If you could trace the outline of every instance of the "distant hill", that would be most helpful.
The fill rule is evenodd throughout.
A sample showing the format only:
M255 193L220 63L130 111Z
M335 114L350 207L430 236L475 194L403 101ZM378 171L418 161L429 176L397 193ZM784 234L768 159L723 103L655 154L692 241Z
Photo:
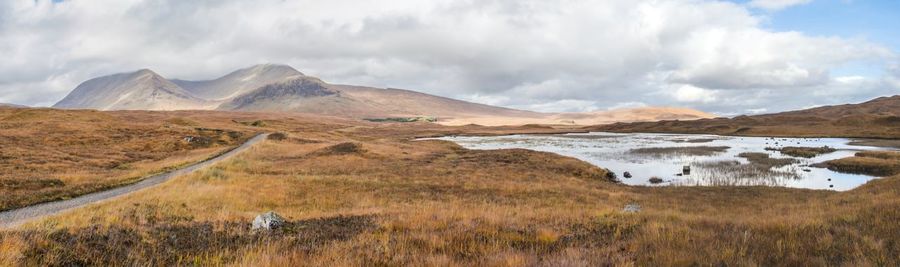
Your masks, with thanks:
M443 121L442 124L449 125L458 125L475 124L487 126L537 124L568 125L594 125L607 124L621 122L641 122L665 120L669 119L688 120L692 120L715 117L714 115L696 110L684 108L662 107L642 107L640 108L627 108L604 111L569 113L545 113L537 116L519 117L497 116L479 116L459 117Z
M0 107L17 108L25 108L28 106L12 104L4 103L0 103Z
M217 79L201 81L169 80L149 70L105 76L89 80L81 84L53 107L64 108L110 110L223 110L309 113L354 118L435 117L439 123L452 124L512 125L517 124L578 124L583 125L624 121L643 121L663 119L689 119L708 118L713 116L696 110L668 108L649 108L588 113L543 113L512 109L468 102L401 89L384 89L359 86L330 84L318 78L306 75L286 65L264 64L237 70Z
M814 108L787 112L730 118L703 119L691 121L665 120L656 122L628 123L618 123L606 125L592 126L586 129L597 131L628 132L706 133L728 135L769 136L824 136L849 137L900 138L900 95L886 97L882 97L862 103L818 107Z

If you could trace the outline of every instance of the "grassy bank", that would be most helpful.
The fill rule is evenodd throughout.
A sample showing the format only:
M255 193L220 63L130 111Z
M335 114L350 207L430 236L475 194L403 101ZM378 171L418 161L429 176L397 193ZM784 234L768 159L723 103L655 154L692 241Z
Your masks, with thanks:
M834 171L848 173L863 174L875 176L890 176L900 174L900 152L890 151L866 151L856 153L854 157L851 157L828 161L821 164L822 166Z

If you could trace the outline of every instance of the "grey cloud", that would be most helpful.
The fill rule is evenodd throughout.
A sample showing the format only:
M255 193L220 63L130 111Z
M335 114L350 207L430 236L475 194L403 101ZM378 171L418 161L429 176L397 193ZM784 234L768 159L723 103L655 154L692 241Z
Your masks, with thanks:
M865 41L766 31L758 26L760 20L743 6L726 2L683 0L661 1L571 1L553 2L533 0L449 1L395 1L376 3L349 0L321 1L68 1L55 5L42 1L7 1L0 4L0 56L8 60L0 61L0 102L49 105L80 82L96 76L148 67L166 76L190 79L212 78L238 68L265 62L285 63L331 82L412 89L440 95L513 107L555 111L598 109L640 103L649 105L686 106L727 114L762 108L773 111L897 93L899 76L867 77L867 83L845 84L830 75L830 70L853 61L884 66L884 58L894 58L893 51ZM682 97L672 92L685 84L716 96L716 100ZM785 91L810 95L804 99L789 99ZM870 89L847 90L854 85Z

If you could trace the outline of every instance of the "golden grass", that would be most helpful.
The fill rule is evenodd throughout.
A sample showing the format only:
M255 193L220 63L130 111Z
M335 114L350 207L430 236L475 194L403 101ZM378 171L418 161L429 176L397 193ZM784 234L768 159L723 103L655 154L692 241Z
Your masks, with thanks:
M336 126L292 119L288 116L267 119L267 128L285 133L284 138L270 139L238 156L207 169L125 197L37 221L14 230L0 232L0 265L243 265L263 266L320 265L442 265L446 266L601 265L638 266L681 265L807 265L894 266L900 264L900 176L878 179L846 193L767 187L631 187L612 182L607 171L578 160L549 153L515 149L484 151L468 150L445 141L409 141L409 137L456 133L503 133L502 128L447 128L422 124L386 127L366 123ZM268 233L248 230L253 216L271 209L292 222L283 229ZM627 214L621 210L627 204L640 204L641 212Z
M864 174L876 176L890 176L900 174L900 152L892 151L865 151L856 153L854 157L849 157L825 162L821 164L831 170L848 173Z
M63 199L138 181L146 176L202 160L243 142L253 134L250 130L238 127L225 128L225 130L213 129L217 125L206 121L206 126L176 113L148 113L144 115L134 112L113 113L92 111L64 111L48 109L1 109L0 114L0 192L4 197L0 201L0 210L4 210L52 200Z

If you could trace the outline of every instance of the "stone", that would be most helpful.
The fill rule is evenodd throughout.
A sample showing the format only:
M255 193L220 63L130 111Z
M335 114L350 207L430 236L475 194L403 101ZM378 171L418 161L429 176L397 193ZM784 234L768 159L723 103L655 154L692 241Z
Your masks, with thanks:
M632 178L632 174L631 173L626 171L626 172L623 173L624 178Z
M630 213L636 213L640 211L641 209L640 205L636 204L628 204L623 208L623 212Z
M257 229L270 230L276 229L284 226L285 222L284 218L272 211L270 211L259 215L253 220L252 225L252 229L257 230Z

